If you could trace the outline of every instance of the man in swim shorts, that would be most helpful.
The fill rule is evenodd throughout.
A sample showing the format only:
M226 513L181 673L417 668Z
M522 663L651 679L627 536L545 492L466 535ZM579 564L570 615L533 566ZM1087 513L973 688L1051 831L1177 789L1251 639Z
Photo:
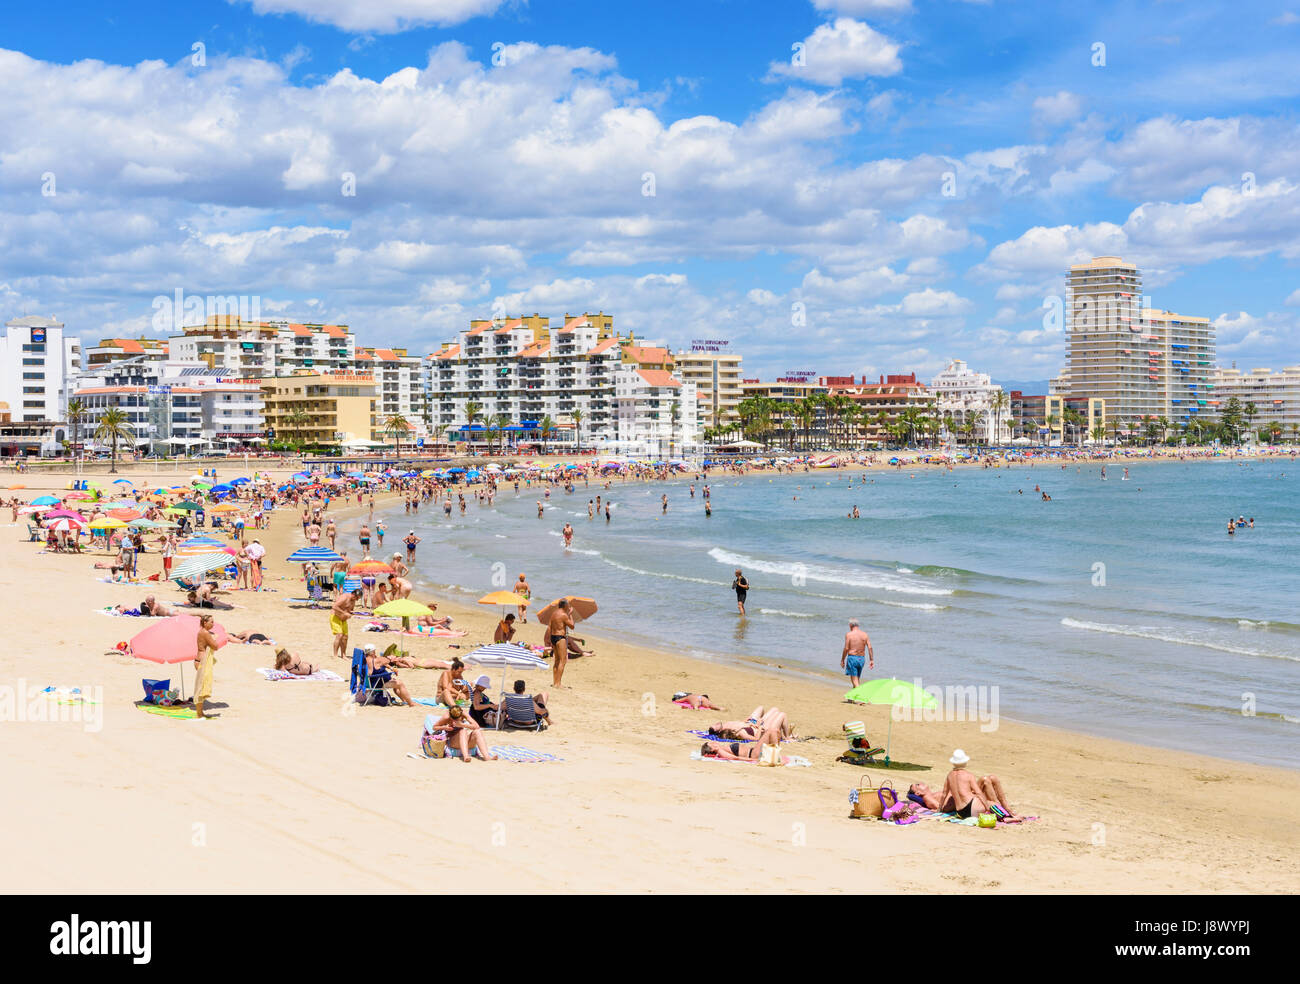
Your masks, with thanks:
M359 588L351 591L342 593L333 603L330 619L330 625L332 636L332 652L341 659L347 659L346 655L348 640L348 621L352 615L357 600L362 592Z
M849 623L849 630L846 634L841 659L841 666L854 688L858 686L867 654L870 653L870 668L874 669L874 655L868 635L859 626L858 620L852 618Z
M745 603L749 587L749 583L742 573L741 569L736 569L732 587L736 594L738 610L739 614L743 616L746 614L745 609Z

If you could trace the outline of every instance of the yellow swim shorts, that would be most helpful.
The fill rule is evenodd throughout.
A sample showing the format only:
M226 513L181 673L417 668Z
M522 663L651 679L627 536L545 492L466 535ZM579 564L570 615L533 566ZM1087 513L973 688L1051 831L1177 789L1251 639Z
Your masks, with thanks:
M330 626L332 634L339 635L343 635L347 634L347 621L334 614L330 615Z

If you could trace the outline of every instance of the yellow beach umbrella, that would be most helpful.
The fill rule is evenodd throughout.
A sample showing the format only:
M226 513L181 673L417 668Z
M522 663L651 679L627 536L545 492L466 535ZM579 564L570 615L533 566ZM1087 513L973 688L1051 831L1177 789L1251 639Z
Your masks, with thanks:
M222 503L211 508L210 512L217 513L227 513L240 511L239 507L229 503Z
M110 517L105 517L93 521L88 525L92 529L100 529L100 530L121 528L126 527L127 523L118 518Z
M375 615L386 617L398 617L402 618L403 631L410 631L410 618L434 614L432 610L424 605L409 599L395 599L373 609ZM402 650L405 655L404 644Z
M526 607L530 604L529 600L511 591L501 590L489 594L479 599L477 603L485 605L512 605L522 607Z

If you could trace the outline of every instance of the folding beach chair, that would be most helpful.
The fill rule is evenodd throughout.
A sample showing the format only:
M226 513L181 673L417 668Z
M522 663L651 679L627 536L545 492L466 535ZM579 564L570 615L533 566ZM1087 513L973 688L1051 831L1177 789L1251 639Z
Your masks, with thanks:
M370 704L377 706L400 706L404 703L396 694L386 689L383 685L392 676L386 671L372 674L367 672L364 650L360 648L354 648L351 671L350 690L357 698L357 702L363 705Z
M547 727L546 722L537 716L535 704L531 695L508 694L503 696L501 711L498 715L498 729L541 731Z

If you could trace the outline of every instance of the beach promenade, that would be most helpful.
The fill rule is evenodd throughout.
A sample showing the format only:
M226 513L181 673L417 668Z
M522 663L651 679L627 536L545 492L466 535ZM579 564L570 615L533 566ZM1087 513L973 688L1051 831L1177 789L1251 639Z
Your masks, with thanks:
M2 878L12 892L560 892L1078 892L1083 893L1296 892L1300 775L1288 771L1157 749L1007 721L986 735L977 723L905 722L893 725L894 757L926 768L865 771L902 789L915 780L941 785L955 746L970 753L974 772L999 774L1017 811L1040 819L991 831L929 821L903 827L849 819L849 793L864 771L835 761L843 721L864 719L872 737L885 735L887 710L842 703L840 684L756 667L699 661L674 653L671 626L655 651L601 638L598 619L579 630L599 655L572 662L550 705L557 724L543 734L512 734L499 740L552 753L563 761L527 764L415 760L425 708L356 707L342 682L267 682L254 670L272 663L273 648L232 643L218 651L211 721L169 719L136 709L143 677L179 676L180 666L161 667L107 652L147 627L147 620L104 616L104 606L137 604L149 592L173 604L183 600L174 586L105 584L91 565L104 554L45 554L4 511L0 542L0 588L8 600L5 644L0 649L0 688L100 687L97 721L0 721L0 776L10 797L0 829L15 850ZM304 543L296 510L282 506L260 536L268 551L267 591L230 591L216 620L228 629L262 631L292 651L346 678L349 667L329 656L328 611L286 604L302 593L299 567L281 560ZM807 741L788 746L812 767L775 769L690 759L700 740L687 733L723 715L682 710L670 702L674 690L701 691L742 719L755 705L782 707ZM459 640L403 638L415 655L447 659L490 639L497 611L438 602L469 635ZM16 478L25 499L66 490L67 474L34 473ZM413 695L434 696L435 671L402 670ZM355 627L349 647L399 638ZM550 689L550 672L522 673L530 689ZM142 575L162 569L158 553L141 558ZM436 551L420 548L420 565L437 565Z

